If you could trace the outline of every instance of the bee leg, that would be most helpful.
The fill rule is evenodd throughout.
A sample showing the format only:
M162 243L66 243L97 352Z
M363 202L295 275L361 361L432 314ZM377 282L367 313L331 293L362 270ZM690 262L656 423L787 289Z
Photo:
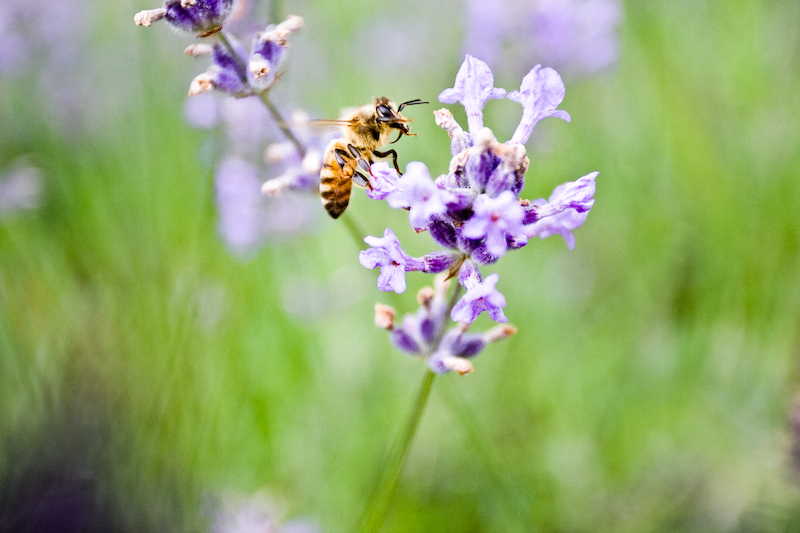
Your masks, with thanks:
M354 182L358 183L360 186L372 189L372 185L368 178L371 174L371 167L372 161L367 159L363 156L358 158L358 165L360 169L354 172L361 177L365 183L361 183L357 180L355 176L353 178Z
M393 162L395 168L398 174L402 175L397 162L398 158L397 152L393 149L391 149L385 152L381 152L375 149L372 153L378 157L382 158L387 157L391 155Z
M347 148L354 159L359 159L362 155L361 151L359 150L351 144L347 144Z
M368 179L366 175L361 172L356 170L353 175L352 179L354 184L360 187L365 188L372 188Z
M342 170L346 165L345 158L351 158L350 154L341 149L337 148L334 152L334 157Z

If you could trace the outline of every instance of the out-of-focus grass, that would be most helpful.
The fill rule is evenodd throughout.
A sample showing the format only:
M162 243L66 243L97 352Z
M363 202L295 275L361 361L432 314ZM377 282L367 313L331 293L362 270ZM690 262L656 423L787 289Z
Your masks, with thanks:
M524 197L546 197L555 185L599 169L597 200L572 253L555 237L509 255L495 266L518 336L488 348L471 375L438 378L385 531L686 530L793 529L798 510L789 451L789 414L796 391L800 294L800 194L798 136L798 7L794 2L736 3L651 2L626 4L618 66L594 78L567 82L566 108L573 122L542 121L530 145L531 166ZM357 265L357 250L342 224L324 219L318 233L266 247L248 261L230 256L216 235L210 171L200 165L197 151L206 137L182 123L180 106L195 65L179 55L184 42L160 27L128 28L134 7L113 23L139 60L109 80L102 97L114 101L113 89L127 86L126 103L90 132L53 127L19 87L2 92L1 163L29 153L47 176L44 207L4 222L0 227L0 434L4 521L22 496L78 478L111 530L199 530L207 520L204 498L229 487L246 494L266 486L286 502L288 513L314 516L326 531L349 531L358 518L423 370L419 361L397 354L371 322L373 301L412 311L414 290L429 280L409 274L410 291L402 296L378 294L372 273ZM285 6L308 19L291 56L282 100L329 114L377 94L432 99L451 83L460 62L457 42L445 41L437 58L448 72L380 69L383 79L351 58L365 21L388 14L388 6L365 6L361 18L343 26L348 14L320 4ZM427 238L409 230L403 216L356 193L351 214L375 236L390 223L413 254L427 251ZM414 109L416 139L404 139L400 153L446 171L448 138L425 117L435 107ZM485 114L502 141L516 127L518 104L490 101ZM305 317L285 312L286 299L309 300L328 289L345 302ZM451 41L458 35L458 11L442 27ZM320 64L325 70L315 84L307 81Z

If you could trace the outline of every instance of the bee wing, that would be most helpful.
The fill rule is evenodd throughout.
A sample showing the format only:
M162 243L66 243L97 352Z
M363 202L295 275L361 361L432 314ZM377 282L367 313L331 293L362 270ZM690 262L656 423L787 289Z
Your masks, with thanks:
M312 119L308 119L290 123L293 128L294 128L317 132L317 134L338 131L350 125L350 121L340 120Z
M316 119L310 119L304 123L314 126L345 126L351 124L351 121L347 120L338 120Z

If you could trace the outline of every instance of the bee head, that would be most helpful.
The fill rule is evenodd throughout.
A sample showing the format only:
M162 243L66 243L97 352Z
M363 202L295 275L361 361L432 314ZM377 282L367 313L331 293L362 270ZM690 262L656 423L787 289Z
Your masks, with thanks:
M417 99L405 102L395 109L395 103L384 97L376 100L376 122L387 124L390 128L400 130L397 139L391 143L397 142L402 135L416 135L411 133L408 124L412 120L399 114L406 105L426 104L428 103Z

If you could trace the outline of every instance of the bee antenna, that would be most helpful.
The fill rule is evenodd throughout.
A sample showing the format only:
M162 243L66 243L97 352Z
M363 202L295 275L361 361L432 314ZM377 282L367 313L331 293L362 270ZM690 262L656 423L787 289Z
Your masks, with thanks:
M426 104L430 103L426 101L422 101L419 99L413 99L415 100L408 101L401 104L398 108L398 114L405 106L410 105Z

